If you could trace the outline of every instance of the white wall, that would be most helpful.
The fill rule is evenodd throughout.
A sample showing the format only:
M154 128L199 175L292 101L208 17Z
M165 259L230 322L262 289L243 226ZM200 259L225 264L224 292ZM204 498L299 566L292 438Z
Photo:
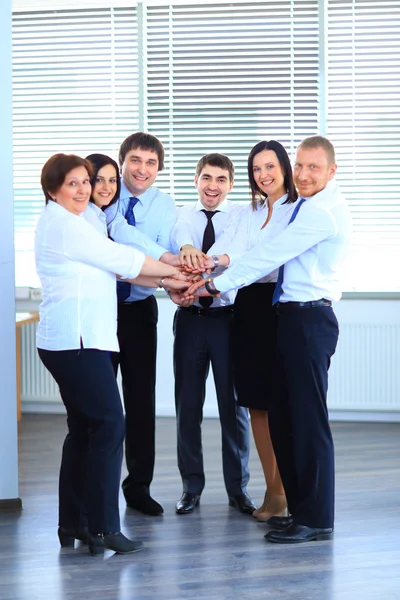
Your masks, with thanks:
M16 500L18 496L17 420L16 405L15 317L14 282L13 203L12 162L12 111L11 88L11 0L0 0L0 69L1 75L0 118L1 141L0 148L0 178L2 191L1 204L0 237L0 272L1 290L0 313L0 382L1 386L0 425L0 500Z

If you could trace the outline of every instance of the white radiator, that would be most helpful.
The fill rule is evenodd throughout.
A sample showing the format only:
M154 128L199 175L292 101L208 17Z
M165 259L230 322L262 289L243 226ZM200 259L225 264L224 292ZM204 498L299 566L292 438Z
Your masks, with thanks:
M343 301L336 307L340 325L340 338L336 354L333 358L330 373L328 403L332 419L359 420L391 420L400 421L400 316L399 303L389 306L384 302L375 302L368 307L365 302ZM57 385L41 363L35 347L36 322L23 327L21 331L21 363L22 391L21 396L23 412L64 412ZM169 300L158 301L160 310L157 379L157 412L159 416L174 416L172 353L172 320L174 308ZM204 409L204 416L217 416L217 412L214 387L210 376L207 385L207 399Z
M22 327L21 330L21 403L23 412L46 412L46 405L48 405L48 412L64 412L64 408L59 393L58 387L53 378L45 368L41 362L37 353L36 346L36 335L37 323L33 322Z
M348 323L340 327L340 337L336 353L332 360L330 375L328 401L330 410L393 411L400 411L400 324L352 324Z

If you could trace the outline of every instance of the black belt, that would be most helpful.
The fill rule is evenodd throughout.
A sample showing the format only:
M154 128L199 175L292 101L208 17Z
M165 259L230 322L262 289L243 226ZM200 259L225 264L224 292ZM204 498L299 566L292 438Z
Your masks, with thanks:
M327 306L332 306L332 302L329 300L323 298L323 299L313 301L301 302L292 301L286 302L279 302L277 305L278 309L281 310L293 308L309 308Z
M180 309L197 315L197 316L216 317L220 317L229 314L233 314L233 305L226 306L222 307L208 308L204 308L193 305L188 307L180 307Z

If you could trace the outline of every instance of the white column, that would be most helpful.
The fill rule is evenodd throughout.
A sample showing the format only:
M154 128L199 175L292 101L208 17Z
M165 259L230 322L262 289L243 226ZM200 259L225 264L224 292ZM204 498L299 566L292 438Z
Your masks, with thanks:
M11 42L12 0L0 0L0 69L2 81L0 99L0 129L1 133L0 152L1 212L0 225L0 352L0 508L21 507L21 502L18 496L18 449L16 399L16 359L15 336L15 296L14 265L14 242L12 160L12 113L11 70Z

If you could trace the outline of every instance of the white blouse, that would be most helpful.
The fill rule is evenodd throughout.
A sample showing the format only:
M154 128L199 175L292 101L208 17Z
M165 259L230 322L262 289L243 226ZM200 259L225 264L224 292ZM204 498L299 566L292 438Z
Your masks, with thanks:
M97 207L89 206L86 212L91 211L86 215L75 215L51 200L43 211L36 228L35 245L36 268L42 284L43 301L40 306L40 320L37 332L37 348L49 350L62 350L77 349L81 347L112 351L119 351L116 332L117 321L116 272L124 278L134 278L139 274L146 256L136 249L112 242L106 236L100 218L96 213Z
M238 216L237 220L232 222L221 237L210 250L208 254L228 254L232 263L238 260L250 249L267 237L270 239L279 234L288 224L296 203L283 204L288 199L286 194L274 202L271 217L267 225L262 227L268 216L268 204L260 205L254 211L251 204L247 205ZM257 281L257 283L276 282L278 274L278 268L274 270Z

